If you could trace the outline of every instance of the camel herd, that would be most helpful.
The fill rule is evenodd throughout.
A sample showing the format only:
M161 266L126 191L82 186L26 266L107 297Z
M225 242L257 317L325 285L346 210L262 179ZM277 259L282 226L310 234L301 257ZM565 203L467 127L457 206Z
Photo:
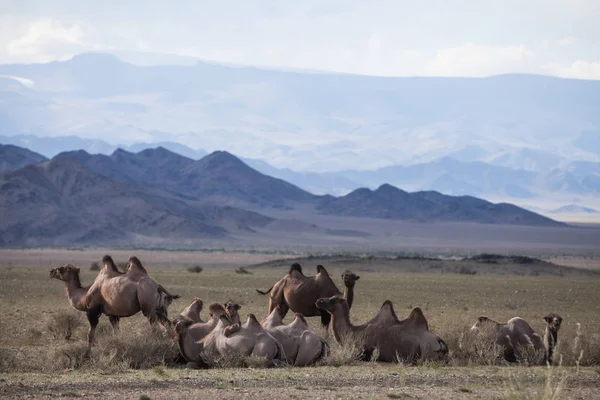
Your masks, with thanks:
M109 255L102 259L102 268L91 286L82 287L79 276L80 269L69 264L50 270L50 277L64 281L69 302L75 309L86 312L89 323L88 351L94 343L96 327L102 314L107 315L115 332L119 329L119 318L133 316L141 311L151 324L161 323L168 331L174 330L182 359L192 368L213 366L234 356L253 357L271 366L284 365L309 366L327 357L330 352L328 342L309 327L305 317L320 316L322 324L328 333L330 324L336 342L345 343L349 339L360 347L360 360L415 363L419 360L445 360L448 355L448 347L442 338L431 332L426 318L419 307L414 308L406 319L400 320L395 313L392 302L387 299L372 319L360 325L351 323L350 312L354 297L354 286L360 277L349 270L341 274L345 292L341 293L324 267L318 264L316 276L305 276L299 263L293 263L287 274L266 291L256 290L260 295L270 295L267 316L260 322L253 313L242 323L239 313L241 306L233 301L209 304L206 322L200 316L203 306L202 300L196 298L173 320L169 321L167 310L172 301L178 298L152 279L137 257L131 257L125 272L119 270ZM524 319L516 317L503 324L481 316L469 330L475 334L486 328L494 333L492 340L503 348L505 360L515 362L520 348L530 348L545 351L545 363L552 364L552 359L562 318L553 312L544 317L546 328L543 338L537 334ZM290 309L296 315L291 323L285 324L283 320Z

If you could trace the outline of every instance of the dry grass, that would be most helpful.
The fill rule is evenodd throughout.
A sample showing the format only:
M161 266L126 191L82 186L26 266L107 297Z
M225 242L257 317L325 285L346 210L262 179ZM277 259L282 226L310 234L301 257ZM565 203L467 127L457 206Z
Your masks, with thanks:
M83 313L70 310L62 310L53 314L47 318L46 324L46 330L52 335L54 339L58 339L71 340L77 329L83 325ZM35 331L31 333L35 335Z

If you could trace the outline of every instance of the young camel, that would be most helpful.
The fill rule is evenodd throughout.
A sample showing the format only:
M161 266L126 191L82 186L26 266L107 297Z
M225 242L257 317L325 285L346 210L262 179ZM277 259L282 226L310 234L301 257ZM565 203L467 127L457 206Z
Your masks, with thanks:
M268 290L264 292L257 289L257 293L265 295L270 293L268 312L269 315L278 306L283 319L289 310L291 310L296 313L301 313L304 317L315 316L320 316L322 324L328 330L331 318L330 314L326 312L322 312L316 307L315 302L319 299L342 294L333 281L326 270L322 265L317 265L317 275L309 277L304 275L300 264L293 263L288 273ZM347 270L341 275L344 283L344 296L347 300L349 307L353 306L354 288L356 282L360 277L352 272Z
M223 357L248 356L263 359L267 366L277 366L282 364L285 359L285 355L284 350L280 343L263 328L253 314L249 314L247 321L243 325L232 323L226 315L221 315L217 326L212 330L208 336L201 340L202 349L197 361L209 366L214 365Z
M177 336L177 340L181 356L188 361L188 367L193 368L198 368L204 365L199 357L203 347L201 342L217 325L222 314L223 316L226 312L225 308L220 303L214 303L209 306L209 318L207 322L193 322L192 320L184 318L176 318L173 322ZM198 314L201 310L202 306L202 302L195 299L192 303L192 306L195 302L198 308Z
M349 306L346 300L340 296L331 296L333 297L319 299L316 303L318 307L330 313L333 319L332 326L335 337L338 342L343 344L345 340L356 340L363 345L362 360L370 360L376 347L380 351L377 361L388 362L405 362L414 363L419 359L430 359L437 360L445 358L448 352L447 344L440 338L429 331L427 321L420 308L414 308L408 318L402 321L398 319L392 305L391 301L386 300L375 317L364 324L356 326L351 323L349 316Z
M276 307L261 323L262 327L278 341L280 342L284 350L285 356L285 360L288 364L298 366L305 366L313 364L328 354L329 347L325 341L318 336L315 332L311 330L302 314L296 313L295 318L289 325L284 325L279 307ZM238 304L229 300L225 305L226 312L229 319L232 323L240 323L240 317L238 312L242 307Z
M171 301L179 297L171 294L149 277L145 269L137 257L130 257L127 272L123 273L119 271L110 256L104 256L102 268L96 279L88 291L84 303L90 325L89 343L90 347L94 340L96 327L101 313L118 317L127 317L137 314L140 310L153 326L158 321L168 330L172 327L167 315L167 309Z
M512 318L503 324L484 316L479 317L477 322L471 327L471 331L478 331L487 329L491 329L495 337L495 343L503 347L505 360L509 362L516 362L519 348L523 346L530 346L537 350L544 350L545 354L545 363L552 364L552 358L557 342L557 334L563 319L555 313L551 313L543 318L547 324L543 339L541 338L525 320L519 317Z

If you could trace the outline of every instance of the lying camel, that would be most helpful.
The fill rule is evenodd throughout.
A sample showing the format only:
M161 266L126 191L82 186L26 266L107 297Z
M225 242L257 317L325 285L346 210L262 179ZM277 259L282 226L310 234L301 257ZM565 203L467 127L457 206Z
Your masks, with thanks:
M178 317L175 318L175 320L180 319L191 321L193 323L203 322L200 316L201 311L203 306L203 301L198 298L194 298L190 305L183 310Z
M348 339L364 341L361 359L368 360L372 357L373 352L376 348L380 351L376 361L389 362L405 362L414 363L419 359L439 360L446 357L448 350L446 343L440 338L429 331L427 321L420 308L414 308L407 319L401 321L397 317L390 300L386 300L375 317L364 324L356 326L350 322L349 313L349 306L346 300L339 295L320 299L315 304L320 308L330 313L333 319L333 330L336 340L341 343Z
M311 330L302 314L296 313L295 319L288 325L284 325L279 307L276 307L261 323L262 327L270 334L281 343L285 354L285 360L288 364L298 366L306 366L314 363L327 355L329 349L327 343ZM229 319L232 323L239 323L240 317L238 312L242 307L238 304L229 300L225 306L226 312Z
M66 286L66 292L70 305L79 311L88 312L85 303L85 298L89 290L90 286L82 287L80 279L80 269L70 264L64 264L63 266L50 270L50 278L54 278L65 282ZM111 315L108 316L114 331L118 331L119 317ZM88 333L89 336L92 333Z
M242 325L237 323L233 324L226 315L221 315L217 326L201 341L202 349L197 360L206 365L213 366L223 357L248 356L265 360L267 366L277 366L282 364L285 359L284 350L280 343L263 328L253 314L249 314L246 322Z
M257 293L265 295L270 292L268 311L268 315L278 306L283 319L290 308L293 312L300 313L304 316L320 316L323 327L328 328L331 318L330 314L326 312L322 312L316 307L315 302L319 299L342 294L330 277L325 268L321 265L317 265L317 275L308 277L303 274L301 264L293 263L288 273L268 290L264 292L257 289ZM344 283L344 296L347 300L349 307L353 306L354 288L356 282L360 277L352 272L347 270L341 275Z
M221 315L225 315L225 309L220 303L214 303L209 306L209 318L207 322L193 322L192 320L183 318L176 318L173 322L177 336L178 345L180 350L180 355L189 362L188 367L197 368L203 365L200 358L200 353L203 347L201 342L217 325ZM201 310L203 304L200 300L199 305L198 314ZM192 303L198 304L196 298Z
M552 365L552 357L557 341L557 333L562 322L562 318L556 314L550 313L544 319L547 324L543 339L535 332L528 322L519 317L512 318L505 323L500 323L485 316L479 317L477 322L471 327L471 331L479 331L487 329L491 329L495 338L495 342L503 348L505 361L516 362L517 360L518 349L523 346L530 346L537 350L545 350L545 362Z
M101 270L85 297L84 303L90 325L89 343L90 347L94 340L95 332L101 313L118 317L126 317L134 315L141 311L149 320L152 325L159 321L167 329L171 328L170 322L167 315L167 309L171 301L179 297L171 294L149 277L145 269L136 257L130 257L127 272L123 273L119 271L110 256L104 256Z

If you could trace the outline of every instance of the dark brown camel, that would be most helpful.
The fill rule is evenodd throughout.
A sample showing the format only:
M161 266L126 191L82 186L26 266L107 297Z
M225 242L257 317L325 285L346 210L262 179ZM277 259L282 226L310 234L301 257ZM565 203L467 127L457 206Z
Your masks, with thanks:
M303 274L301 265L294 262L286 275L265 292L257 290L258 293L265 295L270 293L268 312L269 315L277 306L281 311L281 315L283 319L290 308L294 313L299 313L306 317L309 316L320 316L323 327L328 328L332 316L327 312L323 312L314 304L319 298L326 298L342 294L333 281L326 270L322 265L317 265L317 275L308 277ZM347 270L342 275L344 286L344 295L349 306L352 306L354 294L354 287L356 282L360 277L352 272Z

